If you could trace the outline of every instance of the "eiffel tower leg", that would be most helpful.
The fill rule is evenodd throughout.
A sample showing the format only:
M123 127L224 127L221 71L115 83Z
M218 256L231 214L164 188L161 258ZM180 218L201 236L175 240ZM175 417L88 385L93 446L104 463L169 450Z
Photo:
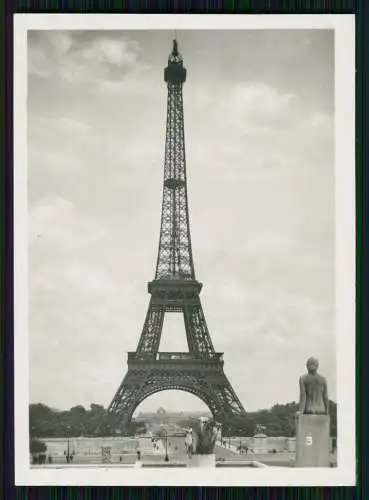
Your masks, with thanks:
M145 393L145 384L149 378L150 372L144 369L129 369L116 393L108 409L108 411L116 414L119 419L121 424L124 425L130 422L134 411Z
M163 305L155 304L155 299L151 297L145 321L137 349L137 352L154 355L157 353L159 346L162 329L164 318L165 310Z
M241 422L246 415L244 408L227 378L223 372L218 384L214 385L213 390L216 395L217 403L219 410L218 415L219 421L224 423L229 422L233 422L236 427L238 419Z
M187 340L190 352L194 352L211 355L215 352L207 326L199 296L195 295L192 306L185 301L184 310L184 317Z
M246 413L241 403L221 367L211 373L209 373L200 369L197 374L195 383L200 392L207 395L208 405L213 415L214 419L220 422L234 421L245 416Z

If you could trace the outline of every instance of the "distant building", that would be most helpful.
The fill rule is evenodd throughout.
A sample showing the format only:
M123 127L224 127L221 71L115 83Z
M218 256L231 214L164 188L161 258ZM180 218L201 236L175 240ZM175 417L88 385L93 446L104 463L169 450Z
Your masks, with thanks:
M211 413L208 411L186 411L174 412L166 411L162 406L155 412L140 412L135 418L136 422L149 422L161 425L162 424L178 423L189 418L211 417Z
M166 410L162 407L161 407L157 410L156 415L156 423L161 424L167 424L168 422L168 418Z

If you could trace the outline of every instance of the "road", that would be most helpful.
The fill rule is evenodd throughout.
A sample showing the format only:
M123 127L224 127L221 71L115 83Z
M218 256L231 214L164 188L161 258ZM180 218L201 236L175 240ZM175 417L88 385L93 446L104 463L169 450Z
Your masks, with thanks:
M185 441L184 437L168 437L168 455L169 459L186 460L186 452ZM234 452L219 445L215 445L214 451L217 459L221 459L235 461L258 460L250 455L241 455ZM162 448L165 455L165 439L162 440L163 446Z
M186 456L185 438L181 436L179 437L169 437L168 435L167 442L167 446L168 456L182 457L185 458ZM162 439L163 449L165 454L165 439Z

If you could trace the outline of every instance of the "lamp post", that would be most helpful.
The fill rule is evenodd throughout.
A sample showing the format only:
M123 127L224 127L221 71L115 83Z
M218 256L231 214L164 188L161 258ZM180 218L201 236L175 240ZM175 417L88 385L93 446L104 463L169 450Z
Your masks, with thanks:
M168 434L166 429L164 429L165 435L165 453L166 451L164 461L167 462L169 461L168 452Z
M69 464L71 461L75 452L73 451L71 455L70 450L70 426L67 426L67 450L64 451L64 455L66 456L66 462Z

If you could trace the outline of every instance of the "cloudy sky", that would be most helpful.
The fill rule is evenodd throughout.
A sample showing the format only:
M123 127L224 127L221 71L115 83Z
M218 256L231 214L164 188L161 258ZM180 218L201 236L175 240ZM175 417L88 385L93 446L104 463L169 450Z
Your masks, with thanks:
M204 284L201 299L215 348L225 354L225 371L247 411L298 399L298 376L305 371L305 359L313 354L320 359L321 371L328 379L331 398L335 398L334 266L334 160L333 156L334 42L332 31L179 31L176 36L189 74L184 89L186 148L191 230L196 276ZM166 89L163 76L173 34L168 31L33 31L28 36L28 129L30 312L30 400L62 409L93 402L108 405L126 371L126 352L136 348L149 301L146 283L153 278L159 235L166 113ZM155 410L160 405L172 410L204 408L203 404L192 395L164 391L146 400L138 409ZM186 350L183 318L172 314L165 319L161 350Z

